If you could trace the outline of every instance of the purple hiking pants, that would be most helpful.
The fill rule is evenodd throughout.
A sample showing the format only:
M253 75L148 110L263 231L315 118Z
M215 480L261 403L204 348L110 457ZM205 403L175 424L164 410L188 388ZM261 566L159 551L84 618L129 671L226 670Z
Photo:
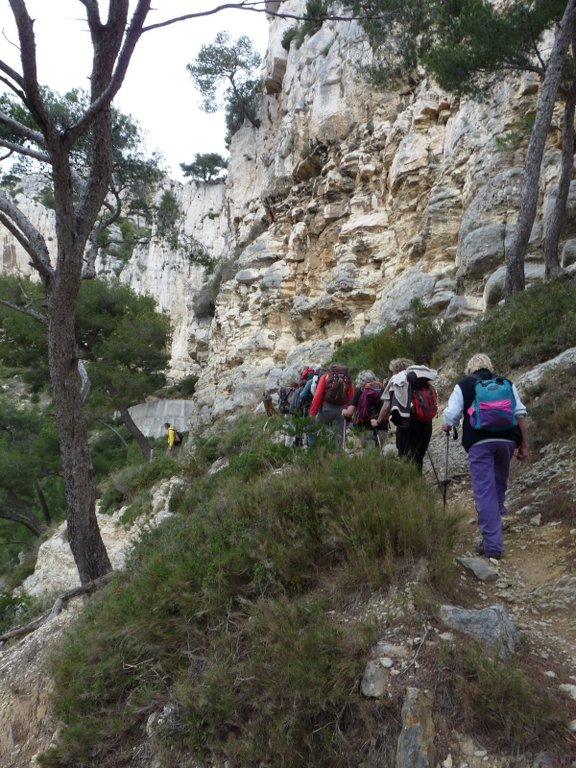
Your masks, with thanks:
M479 527L482 533L484 549L487 555L501 554L504 550L501 516L506 513L505 502L508 481L510 462L516 447L514 441L504 440L484 440L471 446L468 453L468 460L470 471L472 487L475 501Z

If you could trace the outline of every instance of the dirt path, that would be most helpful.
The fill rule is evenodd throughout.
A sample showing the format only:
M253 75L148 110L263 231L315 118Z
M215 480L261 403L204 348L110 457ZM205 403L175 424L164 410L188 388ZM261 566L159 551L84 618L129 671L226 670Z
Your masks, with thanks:
M506 553L501 562L490 561L500 574L494 582L480 582L469 571L465 582L475 590L479 605L504 603L518 628L537 652L561 665L567 683L576 684L576 440L555 449L553 445L542 455L534 456L526 466L517 464L512 468L508 499L508 514L504 521ZM450 488L449 502L470 511L462 527L457 555L474 555L474 544L479 537L469 479L459 451L455 451L454 464L455 479Z

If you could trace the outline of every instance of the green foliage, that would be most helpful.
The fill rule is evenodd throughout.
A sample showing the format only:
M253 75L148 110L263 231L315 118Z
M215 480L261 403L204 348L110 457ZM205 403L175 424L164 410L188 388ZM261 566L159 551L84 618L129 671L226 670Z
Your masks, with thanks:
M311 37L321 29L324 18L327 15L332 4L329 0L307 0L305 12L304 14L306 18L299 28L299 34L303 38L307 36Z
M140 296L118 282L110 283L94 280L84 282L81 287L77 313L77 340L87 360L87 367L93 389L86 405L94 412L108 414L110 407L127 407L142 400L149 394L164 385L171 329L169 317L156 311L156 302L151 296Z
M216 262L209 254L205 246L195 238L182 232L183 222L183 216L176 199L172 192L168 190L163 193L155 215L157 237L167 242L170 248L185 255L191 263L205 268L208 273L212 272Z
M164 399L167 398L169 399L190 398L194 395L198 378L196 375L189 375L178 382L159 391L158 396Z
M293 40L297 40L298 36L298 26L292 26L287 28L284 32L281 40L281 44L284 49L288 51Z
M456 698L454 703L464 720L466 731L480 734L489 731L494 744L516 744L524 747L540 747L543 739L560 733L565 727L566 717L562 701L550 693L537 678L532 679L526 665L521 658L509 658L504 661L487 654L485 648L470 642L465 647L457 646L452 654L451 675L443 675L443 683L452 688L448 696Z
M528 141L530 133L533 127L535 119L535 113L531 112L522 116L520 120L516 121L511 125L509 130L495 139L497 148L501 151L515 152L520 146Z
M181 163L180 165L185 177L189 177L209 183L212 182L220 181L224 178L221 174L228 168L228 161L217 153L196 153L193 162L189 164Z
M155 215L156 224L156 233L159 238L166 241L173 250L177 250L179 245L179 227L182 217L181 212L176 199L171 191L167 190L163 193Z
M55 206L53 190L48 187L43 189L40 197L40 201L43 206L49 209L53 210Z
M46 327L43 323L21 312L0 304L0 362L8 368L13 370L34 393L47 388L49 377L47 362L47 350ZM0 297L11 304L33 311L43 317L45 297L41 283L16 276L0 275Z
M532 452L548 445L552 441L561 439L570 434L576 434L576 405L573 395L574 382L576 375L576 366L571 366L544 374L539 380L538 383L526 388L523 394L523 402L527 405L530 418L530 444Z
M572 345L576 334L576 284L568 281L539 282L515 296L513 300L486 313L466 335L459 351L459 360L462 368L471 355L481 351L488 354L497 370L503 372L516 367L529 367L555 356Z
M126 218L121 216L117 221L116 225L120 231L120 237L111 238L109 230L105 229L100 232L98 238L98 244L103 254L108 254L126 263L130 260L136 246L141 243L149 241L150 237L150 228L146 226L140 226L135 220Z
M442 87L453 92L479 95L496 83L502 72L544 70L543 52L538 49L539 38L544 31L561 18L566 5L564 0L537 0L531 3L522 1L498 6L488 0L392 0L359 0L355 4L355 11L367 17L363 24L378 59L378 64L370 72L373 80L386 84L415 72L419 65L424 66L435 78Z
M261 85L257 72L262 59L247 36L241 36L233 43L228 33L219 31L213 43L202 46L195 60L186 66L202 97L201 108L207 112L215 112L224 106L227 130L226 140L228 144L232 136L241 126L246 118L255 127L259 127L260 123L256 115Z
M105 513L113 512L123 506L134 504L140 497L144 496L148 499L148 492L152 486L161 480L178 475L179 467L174 458L160 454L149 462L144 462L141 457L109 475L101 485L100 510ZM142 511L139 504L137 512Z
M124 466L128 462L129 447L128 443L129 437L128 431L123 425L115 423L110 425L97 421L92 427L100 429L91 438L91 454L94 478L96 483L100 482L113 472Z
M155 733L156 746L175 762L192 752L197 758L226 759L238 764L293 764L346 766L358 758L371 733L370 720L379 710L360 696L357 683L372 636L362 627L341 628L330 616L348 590L382 587L394 579L399 563L427 558L432 581L442 572L434 563L446 562L457 520L442 509L437 492L418 477L412 466L374 454L366 457L330 456L319 451L307 462L305 452L288 452L277 442L275 421L251 418L204 439L202 463L227 452L231 466L212 476L196 477L179 504L180 513L159 529L148 533L134 552L126 575L91 603L63 649L55 665L56 713L66 724L61 742L44 764L104 759L104 753L145 721L150 712L170 700L172 713ZM322 603L315 594L319 585L332 585Z
M365 335L354 341L342 345L335 354L334 359L348 366L353 379L361 369L371 369L382 378L387 378L389 362L394 358L405 357L412 359L419 364L433 364L435 354L454 332L450 322L427 317L421 306L416 302L413 307L414 313L410 322L398 327L388 327L374 335Z
M60 475L61 469L60 452L52 414L36 406L20 403L16 405L11 397L5 396L0 399L0 517L10 519L13 528L23 526L39 535L53 520L62 519L64 512L64 498L62 481ZM7 550L12 561L23 547L13 546L7 541ZM19 531L15 538L20 541L22 537Z
M16 596L6 592L0 591L0 633L4 632L19 622L19 619L31 603L31 597L24 593Z
M146 210L149 193L162 177L161 158L157 155L146 157L143 151L144 144L140 127L131 117L112 108L112 130L114 139L113 158L113 187L119 193L129 193L133 210ZM90 99L88 93L80 89L73 89L61 95L43 87L42 95L51 117L55 119L58 128L63 132L75 124L89 107ZM5 94L0 97L0 109L23 124L37 131L38 127L32 116L17 98ZM89 131L76 142L71 157L76 172L83 176L89 167L92 152L91 135ZM19 160L13 168L13 173L21 176L34 170L30 160ZM0 135L19 144L24 141L2 125ZM44 194L48 203L50 202L50 191L46 190Z
M307 0L306 8L304 14L305 20L298 25L287 28L284 33L281 41L282 47L288 51L293 40L297 49L300 48L306 37L311 37L321 29L323 21L329 13L333 3L329 0Z

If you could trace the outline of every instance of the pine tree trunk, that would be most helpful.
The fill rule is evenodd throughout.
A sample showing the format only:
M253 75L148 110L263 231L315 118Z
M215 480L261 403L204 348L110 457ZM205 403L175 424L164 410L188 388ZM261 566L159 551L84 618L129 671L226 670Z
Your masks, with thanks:
M566 98L563 121L561 167L561 171L557 195L545 236L544 245L545 274L547 278L560 274L562 270L559 263L558 248L562 224L565 214L572 176L574 160L574 119L576 107L576 71ZM573 56L576 49L576 18L572 28L572 48Z
M80 280L80 269L69 271L65 281L59 273L48 290L48 347L52 392L62 460L69 541L82 585L111 571L111 564L99 531L95 511L95 495L86 424L82 407L81 384L77 366L76 343L74 329L75 306ZM77 271L77 278L72 277L72 271ZM78 261L72 257L67 262Z
M534 125L531 133L527 151L521 185L519 211L513 239L507 258L505 293L506 301L525 288L524 262L530 236L536 213L539 191L540 170L548 132L551 123L555 101L561 80L564 63L573 30L576 0L568 0L565 12L557 32L539 97Z

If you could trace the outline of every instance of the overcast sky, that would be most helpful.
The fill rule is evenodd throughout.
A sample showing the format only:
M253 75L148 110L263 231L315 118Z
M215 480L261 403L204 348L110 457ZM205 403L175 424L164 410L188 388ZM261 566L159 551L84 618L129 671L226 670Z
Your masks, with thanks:
M264 14L237 10L225 10L212 16L189 20L145 33L138 44L124 84L115 101L117 107L134 118L145 132L148 150L161 150L173 178L182 179L179 163L192 161L195 153L216 152L226 155L224 140L225 129L223 112L208 115L198 108L199 96L186 69L203 44L212 42L217 32L227 29L234 39L243 34L249 36L262 55L265 51L268 35L268 23ZM26 0L30 16L35 19L39 80L60 94L73 87L88 88L90 46L83 5L77 0ZM220 2L204 0L156 0L155 11L149 15L149 23L215 7ZM20 69L11 12L7 0L0 0L0 57Z

